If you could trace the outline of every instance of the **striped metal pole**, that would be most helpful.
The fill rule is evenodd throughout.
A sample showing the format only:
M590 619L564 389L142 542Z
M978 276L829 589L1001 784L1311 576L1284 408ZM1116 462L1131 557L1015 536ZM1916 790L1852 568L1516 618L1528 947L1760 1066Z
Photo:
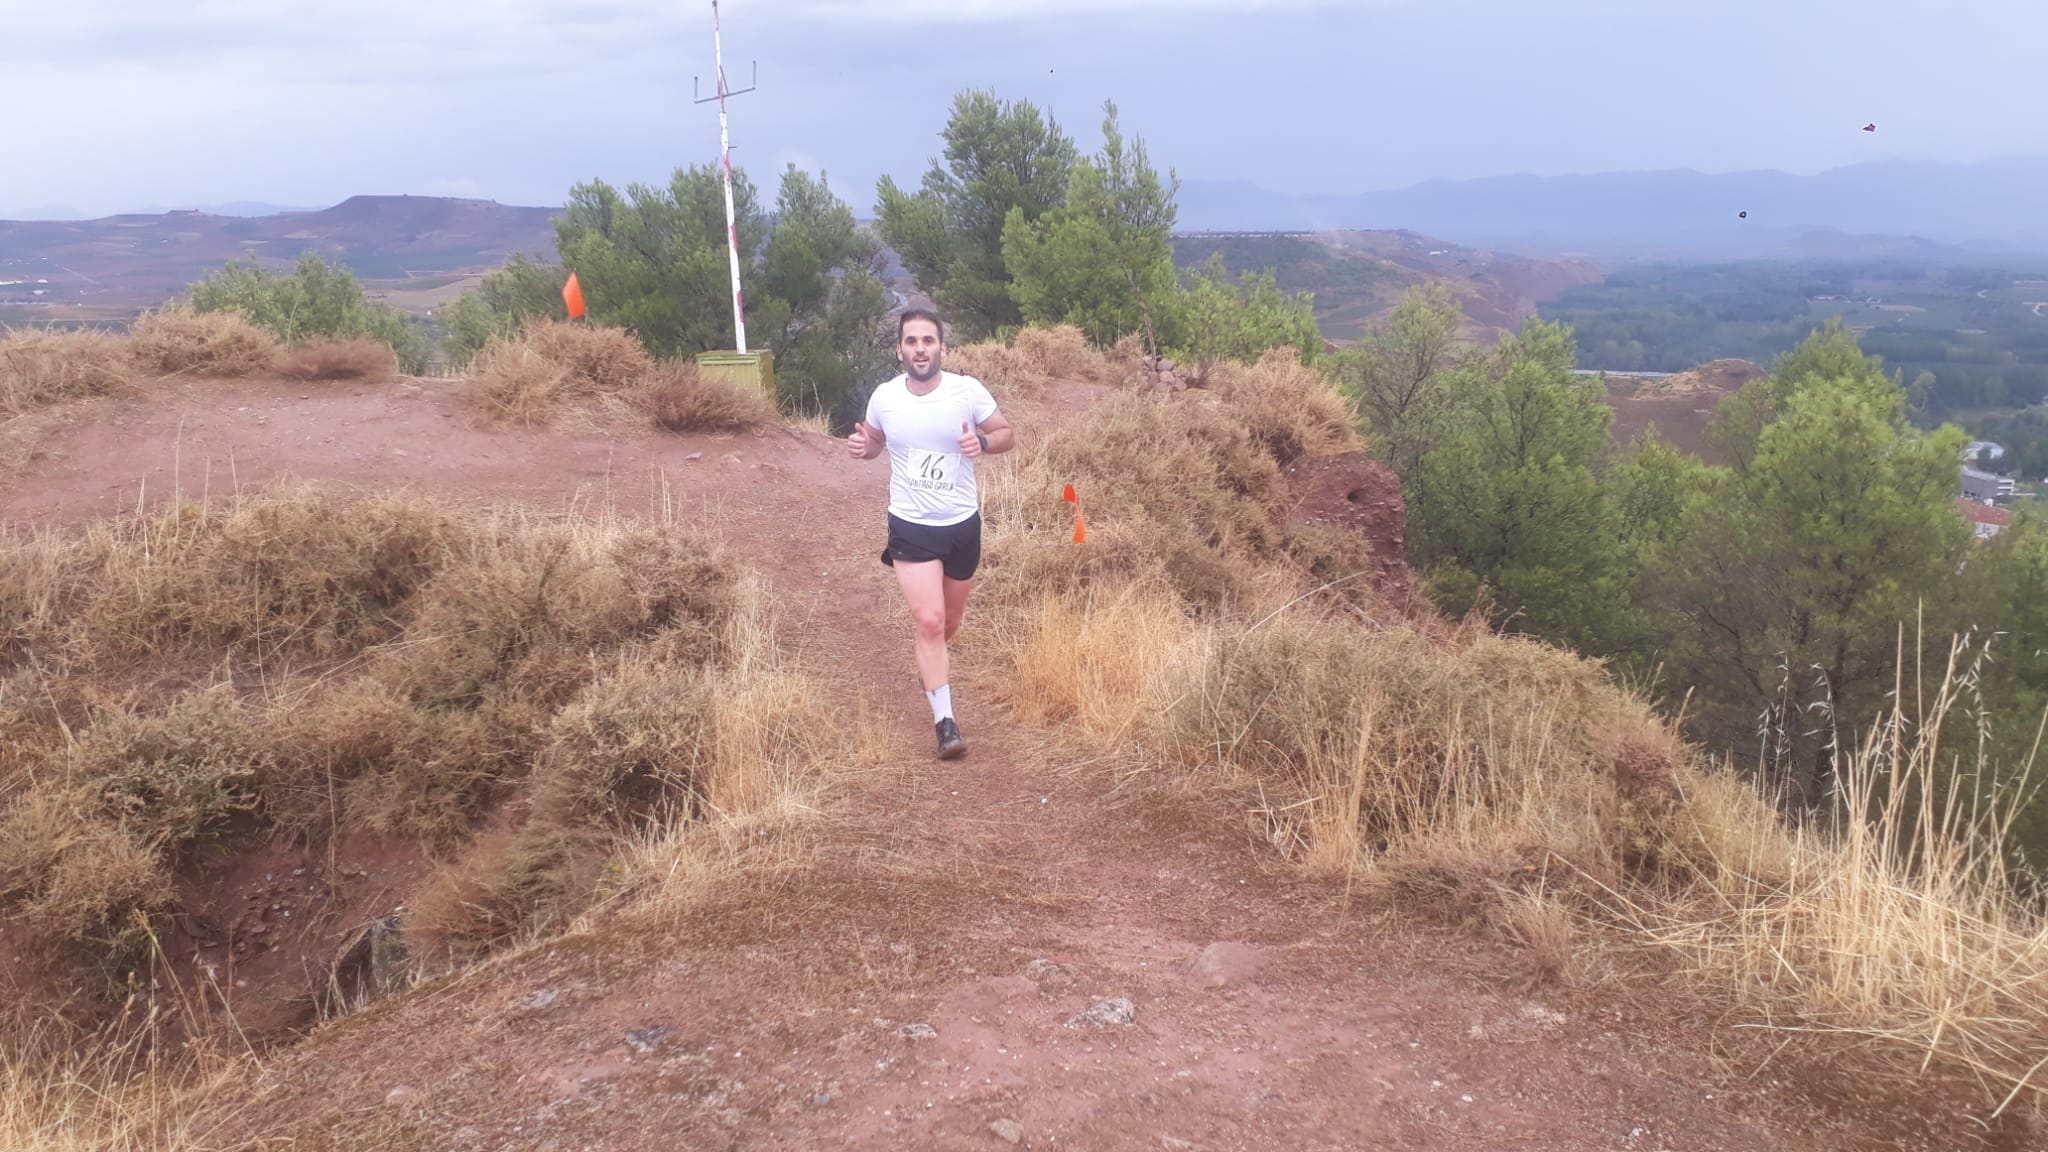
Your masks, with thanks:
M725 215L728 229L729 265L733 299L733 308L737 351L744 353L747 349L744 316L743 294L740 279L740 266L732 185L732 171L726 98L728 89L722 58L722 38L718 0L712 0L714 19L714 44L717 81Z

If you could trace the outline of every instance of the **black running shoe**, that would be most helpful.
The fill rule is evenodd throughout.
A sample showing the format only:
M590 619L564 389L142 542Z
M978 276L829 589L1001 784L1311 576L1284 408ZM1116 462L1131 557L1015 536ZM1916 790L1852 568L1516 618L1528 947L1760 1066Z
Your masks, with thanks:
M939 759L948 761L962 758L966 753L967 747L953 718L947 717L936 722L935 727L937 738Z

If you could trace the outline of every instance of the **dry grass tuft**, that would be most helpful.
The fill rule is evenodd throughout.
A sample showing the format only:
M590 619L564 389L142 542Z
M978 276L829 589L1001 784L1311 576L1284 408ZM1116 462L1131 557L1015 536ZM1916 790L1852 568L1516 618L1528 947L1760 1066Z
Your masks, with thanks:
M1629 888L1619 916L1641 940L1672 953L1701 996L1721 1002L1747 1023L1792 1032L1830 1034L1888 1058L1906 1073L1936 1068L1959 1071L1991 1087L2000 1112L2016 1105L2041 1107L2048 1048L2048 917L2016 896L2020 886L2003 849L2012 820L2028 791L2025 772L2005 789L1986 791L1974 782L1993 778L1988 768L1946 750L1948 722L1967 719L1966 677L1953 658L1925 716L1915 721L1903 709L1919 693L1896 691L1898 704L1838 771L1847 811L1867 814L1836 832L1778 827L1762 798L1725 779L1686 789L1692 802L1669 821L1692 883L1679 888ZM1973 724L1963 738L1975 746Z
M999 342L988 341L975 344L947 348L945 370L979 379L998 400L1036 397L1042 393L1050 379L1034 360Z
M184 307L172 307L144 315L131 326L129 338L130 359L147 375L162 376L181 374L219 378L243 378L271 373L281 353L277 341L268 331L231 312L200 313Z
M1018 331L1008 345L994 340L948 349L946 370L978 378L999 399L1015 397L1037 397L1054 378L1099 383L1121 375L1119 368L1100 351L1093 347L1079 329L1068 324L1050 328L1027 327Z
M117 963L135 958L147 942L150 916L170 905L172 870L228 834L236 817L255 808L265 757L242 709L230 693L217 690L188 696L159 713L114 715L100 720L41 773L0 814L0 902L16 903L30 928L75 945L92 945Z
M1223 397L1230 409L1244 420L1254 439L1283 467L1301 459L1335 454L1358 446L1357 415L1350 402L1313 369L1301 364L1293 348L1271 350L1255 365L1225 364L1211 373L1208 386Z
M654 368L654 361L636 335L622 328L538 318L528 322L521 337L541 358L562 366L577 384L599 392L619 392L630 388L645 378Z
M0 415L15 416L60 401L120 393L133 387L137 378L127 356L127 341L103 332L31 328L0 331Z
M792 666L767 593L759 585L745 583L720 631L725 660L701 668L668 663L645 651L630 653L557 713L534 769L529 820L522 828L442 874L414 906L407 934L438 954L458 959L558 928L594 902L614 893L675 896L676 873L647 873L647 855L697 854L706 835L715 841L732 825L785 824L806 812L826 765L851 761L856 751L826 687ZM616 857L620 842L631 842L639 864Z
M1035 612L1022 613L1016 636L1004 638L1016 671L1002 689L1021 717L1036 722L1073 723L1098 736L1113 739L1141 734L1140 722L1158 703L1153 697L1161 671L1191 636L1192 628L1180 599L1158 581L1144 580L1044 597Z
M772 397L722 376L701 374L692 363L670 361L661 363L642 382L634 395L635 402L646 410L657 426L674 433L749 431L777 423L779 414Z
M392 634L395 613L445 555L451 523L442 511L414 497L388 496L350 502L333 499L308 486L223 502L174 504L157 513L94 522L81 534L0 539L0 653L9 642L58 653L81 669L139 656L162 656L196 643L260 657L285 650L326 656L354 650Z
M1192 601L1211 608L1246 598L1255 584L1252 558L1280 545L1280 529L1268 505L1278 468L1221 405L1126 393L1110 397L1055 437L1027 448L1006 473L991 473L988 486L991 541L984 591L988 598L1035 605L1041 592L1069 590L1109 576L1157 570ZM1095 547L1069 545L1074 511L1059 498L1065 485L1075 485Z
M56 1152L201 1152L221 1148L219 1133L229 1122L242 1119L251 1079L260 1073L253 1061L188 1047L188 1060L164 1060L151 1040L153 1020L132 1039L104 1047L80 1048L70 1035L43 1023L31 1026L0 1047L0 1148Z
M1027 327L1017 332L1011 342L1013 352L1045 377L1100 384L1110 378L1113 370L1110 361L1090 343L1080 329L1072 325L1061 325L1053 327Z
M278 364L278 374L287 379L302 382L363 381L388 379L398 374L399 366L396 353L387 345L367 337L343 341L325 340L299 346L286 352Z
M642 385L654 371L655 363L635 336L626 330L536 318L515 338L492 338L478 354L471 367L466 386L468 399L491 419L525 426L546 425L562 404L618 396Z
M446 508L398 497L349 501L302 488L113 519L77 532L0 539L0 911L10 921L9 950L76 964L69 1005L91 1004L86 993L127 986L141 1003L183 1005L189 1037L211 1031L206 991L191 999L159 944L199 861L274 837L315 843L338 835L416 841L438 856L441 871L406 900L398 938L427 971L573 928L587 910L637 903L656 913L699 898L706 886L784 866L791 856L783 834L815 812L811 800L834 765L851 762L863 733L843 719L828 690L797 665L771 598L712 543L666 525ZM127 1067L96 1081L88 1057L106 1052L104 1038L66 1037L73 1059L16 1060L31 1003L0 1012L9 1047L0 1058L0 1145L23 1133L53 1133L24 1146L72 1146L134 1135L93 1101L132 1106L129 1082L158 1092L147 1146L177 1147L189 1129L185 1080Z

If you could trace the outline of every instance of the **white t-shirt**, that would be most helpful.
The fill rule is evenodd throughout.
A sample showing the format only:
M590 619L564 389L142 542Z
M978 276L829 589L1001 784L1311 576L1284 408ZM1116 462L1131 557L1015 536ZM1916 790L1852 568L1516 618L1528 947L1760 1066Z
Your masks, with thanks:
M963 424L976 427L997 413L997 403L977 378L942 371L937 387L922 397L909 391L907 376L901 375L879 386L869 399L865 422L883 433L890 459L890 514L906 521L940 528L968 520L980 509L974 462L959 451Z

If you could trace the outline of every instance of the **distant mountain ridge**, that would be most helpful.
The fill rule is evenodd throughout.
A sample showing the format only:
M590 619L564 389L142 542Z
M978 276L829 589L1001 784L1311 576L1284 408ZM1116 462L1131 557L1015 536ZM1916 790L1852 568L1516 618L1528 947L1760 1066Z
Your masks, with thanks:
M1838 168L1807 177L1774 171L1709 174L1688 170L1426 181L1408 188L1351 195L1294 195L1269 191L1248 182L1182 181L1179 226L1188 229L1409 229L1465 243L1513 248L1524 252L1710 258L1823 255L1848 250L1867 255L1919 248L1929 259L2007 252L2048 253L2048 157L1955 164L1884 161Z
M492 201L421 196L364 195L321 210L246 217L218 215L192 210L81 221L0 221L0 280L31 279L38 290L21 319L86 320L121 317L158 304L232 259L247 259L282 268L308 250L347 266L366 279L394 279L488 270L520 250L551 257L556 237L551 222L561 209L502 205Z

